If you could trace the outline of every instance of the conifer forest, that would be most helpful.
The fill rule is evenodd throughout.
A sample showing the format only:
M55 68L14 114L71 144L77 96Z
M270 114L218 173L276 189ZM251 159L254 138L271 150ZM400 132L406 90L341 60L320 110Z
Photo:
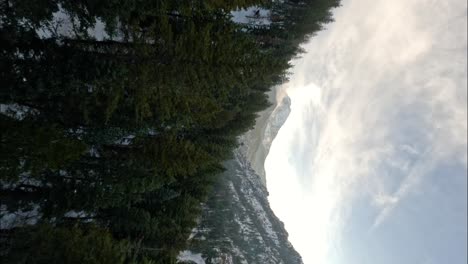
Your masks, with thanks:
M331 8L339 6L339 0L85 0L1 0L0 6L0 258L2 263L160 263L165 264L176 263L178 253L186 248L191 230L195 227L204 203L225 170L223 162L231 158L233 149L238 145L237 137L253 127L258 112L269 106L267 92L274 86L286 82L291 59L301 56L301 44L331 21ZM244 20L235 18L244 10Z

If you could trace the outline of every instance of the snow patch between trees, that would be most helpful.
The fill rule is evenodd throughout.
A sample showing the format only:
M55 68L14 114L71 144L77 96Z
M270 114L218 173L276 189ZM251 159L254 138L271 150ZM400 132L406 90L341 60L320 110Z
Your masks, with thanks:
M188 250L186 250L181 252L180 252L178 257L177 258L178 262L193 262L197 264L206 264L200 253L196 254Z
M266 26L271 24L270 15L270 10L261 8L255 6L245 9L241 9L234 11L231 12L232 17L232 21L239 24L244 24L262 26Z

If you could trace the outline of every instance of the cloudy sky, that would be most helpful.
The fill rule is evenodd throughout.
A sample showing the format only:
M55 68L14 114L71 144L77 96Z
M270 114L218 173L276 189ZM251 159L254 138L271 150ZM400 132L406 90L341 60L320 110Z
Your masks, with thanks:
M265 164L271 204L277 215L284 221L292 242L307 264L467 264L467 5L466 0L342 0L342 6L334 11L335 21L303 46L307 52L295 63L290 82L283 87L292 99L292 112L273 143Z

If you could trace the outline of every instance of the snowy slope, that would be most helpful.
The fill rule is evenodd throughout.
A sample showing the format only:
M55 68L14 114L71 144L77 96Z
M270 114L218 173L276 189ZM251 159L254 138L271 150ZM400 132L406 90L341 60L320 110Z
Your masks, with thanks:
M191 252L192 251L185 250L187 251L182 251L177 258L179 263L186 263L205 264L205 262L200 253L196 254Z
M240 141L244 143L240 148L240 150L250 163L252 167L260 177L264 185L266 186L266 178L264 166L264 163L273 141L280 129L287 119L291 110L291 100L287 95L282 98L280 102L267 109L263 112L259 114L259 118L257 118L255 128L240 137ZM274 89L270 96L270 100L274 101L276 94Z
M267 263L272 264L287 264L302 263L300 255L294 249L288 240L288 234L284 228L283 223L275 216L268 203L268 193L259 176L251 167L249 163L239 150L235 150L235 158L225 163L227 170L222 176L212 195L205 205L199 226L192 235L190 251L195 252L200 252L204 260L208 264L236 263L261 264Z
M279 104L265 111L259 118L255 129L240 137L241 146L234 151L234 158L225 162L226 172L222 174L209 199L203 206L203 212L199 222L199 226L194 230L190 238L190 245L189 250L200 255L206 264L291 264L302 263L301 257L294 249L288 240L288 235L283 224L274 214L269 205L267 191L264 180L257 171L264 173L263 164L272 142L277 133L288 117L290 110L290 99L286 96ZM249 155L257 158L262 170L253 168ZM199 263L194 261L184 263Z

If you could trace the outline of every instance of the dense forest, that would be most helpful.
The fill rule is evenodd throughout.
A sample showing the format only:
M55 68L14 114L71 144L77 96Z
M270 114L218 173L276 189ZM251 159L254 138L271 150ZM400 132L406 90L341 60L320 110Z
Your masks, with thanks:
M76 1L54 0L2 0L0 5L0 259L5 263L175 263L177 254L186 247L187 239L200 213L201 206L223 170L222 162L231 156L239 136L255 124L256 113L269 105L265 92L286 80L290 60L301 53L300 45L331 19L330 9L339 5L339 0L290 0L278 1L256 0L119 0L86 0Z

